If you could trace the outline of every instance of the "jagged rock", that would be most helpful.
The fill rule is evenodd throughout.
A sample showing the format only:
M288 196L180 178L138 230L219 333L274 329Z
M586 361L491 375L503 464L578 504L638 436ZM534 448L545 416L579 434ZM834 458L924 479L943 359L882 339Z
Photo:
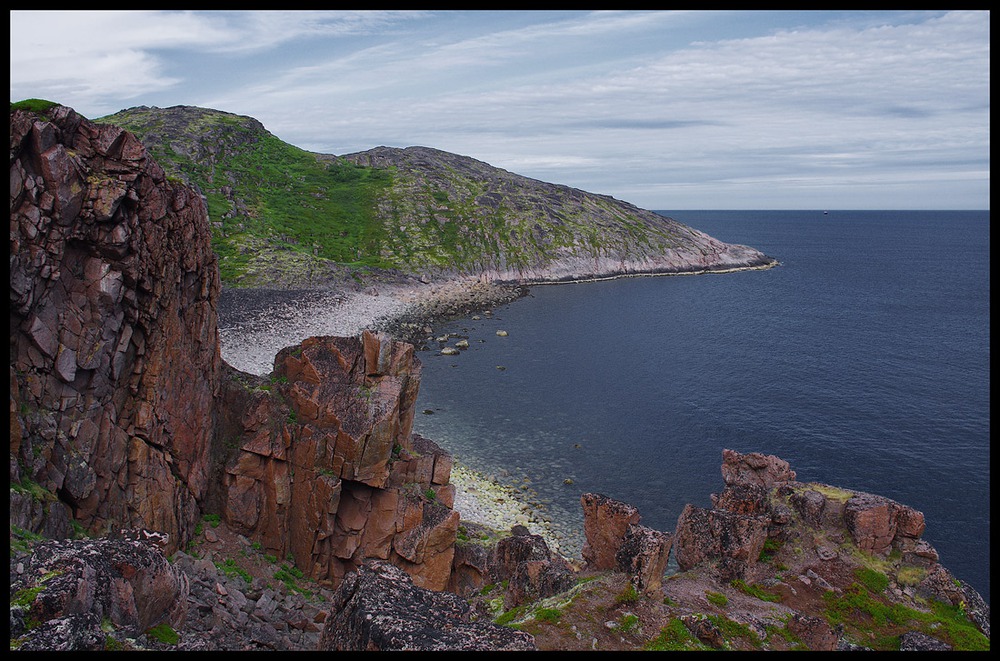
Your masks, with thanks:
M74 509L74 518L91 531L138 526L169 532L175 548L189 538L199 515L198 501L208 494L216 375L220 365L215 306L220 286L205 204L196 192L168 179L133 135L117 127L96 125L64 106L54 106L43 115L19 110L11 113L10 135L11 203L10 279L11 311L11 369L17 383L19 435L11 444L24 475Z
M617 569L629 575L637 590L641 591L652 592L660 588L669 557L672 541L671 535L636 524L631 524L627 529L621 545L616 553Z
M747 516L721 510L710 510L687 504L679 517L674 538L674 547L678 564L682 570L687 570L708 559L720 559L719 569L724 575L725 580L742 577L747 567L756 561L767 537L767 518Z
M779 482L792 481L796 480L796 475L787 462L775 456L754 452L746 454L741 454L733 450L724 449L722 454L723 458L722 471L723 478L726 485L753 485L769 487Z
M372 559L347 576L332 598L330 616L325 623L318 647L322 651L526 651L535 649L532 635L483 621L473 621L470 605L454 594L427 590L414 586L408 575L396 566Z
M84 650L103 648L104 636L100 628L103 621L137 635L161 623L177 628L184 624L189 586L186 576L169 564L157 543L132 539L97 538L93 540L63 540L42 542L35 547L25 567L11 586L13 620L15 603L23 608L22 621L29 619L47 626L26 628L19 634L21 649L39 649L54 637L64 637L57 648Z
M489 574L495 583L508 582L504 605L511 607L557 594L571 587L575 581L572 569L564 558L552 553L541 535L530 534L524 526L515 526L510 536L499 540L489 554Z
M616 554L621 546L629 526L633 524L638 524L641 518L637 509L630 505L613 500L601 494L586 493L581 496L581 504L583 508L585 543L581 554L589 567L595 570L607 570L616 568L617 564Z
M922 513L884 497L865 493L857 493L850 498L844 507L844 521L856 545L864 551L875 554L886 553L898 539L907 538L918 539L926 527Z

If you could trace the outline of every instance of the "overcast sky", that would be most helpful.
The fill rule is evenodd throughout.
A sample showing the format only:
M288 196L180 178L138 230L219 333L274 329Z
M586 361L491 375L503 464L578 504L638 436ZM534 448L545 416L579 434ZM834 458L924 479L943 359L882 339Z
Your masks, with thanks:
M989 209L990 15L985 11L621 11L298 11L10 12L10 99L42 98L68 105L92 119L134 106L194 105L254 117L280 139L310 151L342 155L375 147L423 145L469 156L519 174L613 196L649 209Z

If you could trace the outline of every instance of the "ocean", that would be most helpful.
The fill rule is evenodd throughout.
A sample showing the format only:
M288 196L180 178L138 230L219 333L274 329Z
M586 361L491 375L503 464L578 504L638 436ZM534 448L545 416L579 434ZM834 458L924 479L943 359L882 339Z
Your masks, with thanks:
M710 507L710 494L722 491L721 456L723 448L776 455L788 461L800 479L880 494L924 512L927 526L923 537L938 550L942 564L990 600L989 211L660 211L726 242L750 245L781 261L771 270L689 276L639 277L588 283L532 286L529 295L478 320L465 318L434 328L435 335L451 332L467 336L471 346L455 357L420 351L423 369L414 430L439 443L463 464L523 490L570 539L563 553L582 549L581 493L596 492L638 507L644 526L671 532L685 503Z

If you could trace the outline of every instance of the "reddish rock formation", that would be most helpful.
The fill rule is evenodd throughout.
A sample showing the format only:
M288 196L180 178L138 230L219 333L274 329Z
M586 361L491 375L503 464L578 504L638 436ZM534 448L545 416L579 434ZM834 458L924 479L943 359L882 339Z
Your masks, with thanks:
M581 554L589 568L596 570L614 569L617 565L616 555L630 525L639 523L641 517L635 507L609 498L600 494L586 493L581 496L584 518L585 543Z
M170 553L185 546L204 511L222 513L227 522L283 559L289 556L309 576L335 584L367 557L389 560L406 569L418 585L441 590L449 581L459 516L452 508L451 458L430 441L411 435L420 371L412 346L367 333L358 338L312 338L277 354L274 371L266 380L236 371L220 360L216 312L220 286L205 204L197 192L169 180L133 135L116 127L93 124L67 107L53 106L46 113L11 112L11 350L11 481L20 486L12 500L11 524L57 537L68 537L72 520L94 533L138 526L167 533Z
M616 554L617 569L629 575L637 590L645 592L653 592L659 589L666 569L673 540L671 535L632 523L627 529L621 545Z
M313 578L337 584L367 557L389 560L409 571L418 586L441 590L448 585L459 516L452 508L455 487L449 484L452 459L434 443L412 433L412 422L421 366L409 344L394 342L366 331L359 338L317 337L279 352L272 375L255 385L250 375L236 374L223 384L224 416L221 433L231 447L222 476L222 511L228 523L261 543L278 558L291 554L297 565Z
M532 534L524 526L514 526L510 536L499 540L489 554L489 575L495 584L506 583L504 605L508 608L554 595L570 588L576 582L572 569L566 559L552 553L541 536Z
M12 479L33 481L58 498L74 519L93 532L139 526L169 532L176 546L189 536L200 514L198 503L208 492L214 398L220 364L215 307L220 285L204 201L193 191L169 180L133 135L118 128L93 124L67 107L55 106L45 116L17 110L10 115L10 301L12 405L21 433L11 435Z

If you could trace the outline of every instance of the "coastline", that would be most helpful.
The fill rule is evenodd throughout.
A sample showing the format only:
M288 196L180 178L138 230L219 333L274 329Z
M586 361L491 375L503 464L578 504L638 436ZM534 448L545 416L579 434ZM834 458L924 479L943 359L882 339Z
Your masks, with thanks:
M236 369L261 376L271 372L275 355L283 348L297 344L309 337L323 335L356 336L366 329L384 333L419 346L433 337L434 325L463 316L484 313L525 296L530 286L587 282L632 277L654 277L674 275L693 275L767 269L778 265L777 259L767 264L726 269L683 272L625 273L604 278L518 283L500 283L471 278L457 278L417 284L385 284L354 291L338 290L224 290L219 309L219 330L222 358ZM456 458L450 480L456 489L454 509L460 512L462 520L505 531L518 524L543 537L552 551L571 558L579 554L563 552L582 545L577 535L573 536L550 519L543 506L530 504L528 495L492 477L465 466Z

